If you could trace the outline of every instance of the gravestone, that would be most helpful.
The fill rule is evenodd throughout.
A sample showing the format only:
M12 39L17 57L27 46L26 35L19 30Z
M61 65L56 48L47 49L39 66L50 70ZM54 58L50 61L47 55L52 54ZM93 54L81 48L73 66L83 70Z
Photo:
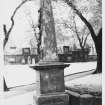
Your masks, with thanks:
M25 64L28 64L28 58L30 54L30 48L23 48L22 51L23 57L24 55Z
M41 15L42 13L41 22L41 27L42 41L41 46L43 49L43 58L35 65L30 67L33 68L35 71L36 69L36 94L34 96L35 103L38 105L68 105L69 101L69 96L65 93L64 78L64 68L70 65L62 63L61 64L58 60L57 51L57 47L55 31L55 26L53 16L52 8L51 4L51 0L41 0Z
M69 54L69 46L63 46L63 50L64 54Z

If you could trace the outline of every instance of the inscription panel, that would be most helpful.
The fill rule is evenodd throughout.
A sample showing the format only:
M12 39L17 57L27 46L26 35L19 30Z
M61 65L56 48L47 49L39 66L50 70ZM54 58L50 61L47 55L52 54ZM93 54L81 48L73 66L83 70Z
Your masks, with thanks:
M58 92L64 92L65 91L64 82L64 71L62 70L44 70L43 72L42 70L40 76L41 74L40 78L41 76L40 80L40 84L41 94L51 93Z

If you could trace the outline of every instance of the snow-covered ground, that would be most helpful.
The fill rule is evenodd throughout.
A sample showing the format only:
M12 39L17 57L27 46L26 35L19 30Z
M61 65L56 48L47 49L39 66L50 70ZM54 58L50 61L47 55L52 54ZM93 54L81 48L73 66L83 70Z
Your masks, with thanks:
M1 103L0 104L1 105L36 105L33 103L35 103L33 99L33 96L35 92L31 91L33 92L27 92L23 94L15 95L11 97L7 97L3 98Z
M36 79L34 78L36 77L35 74L36 76L35 70L34 70L27 65L6 65L5 68L4 72L4 76L6 81L7 86L9 87L13 87L21 85L25 85L35 83ZM83 63L79 62L81 63L70 63L70 66L66 68L65 67L64 74L65 76L71 74L79 72L91 70L96 68L96 62L83 62L85 63L81 62Z
M11 65L13 66L9 65L6 65L5 68L4 72L4 76L6 81L6 83L8 87L12 87L22 85L27 85L28 84L35 83L35 75L36 73L34 72L36 71L28 67L30 66L27 65Z
M8 87L12 87L21 85L25 85L33 83L35 83L35 71L32 69L28 67L30 66L26 65L9 65L5 66L4 74L6 81L6 83ZM26 87L21 87L16 90L16 89L10 91L5 93L5 97L3 99L3 104L0 103L0 105L36 105L32 103L34 103L33 96L34 92L35 94L34 89L35 86L33 84L32 86L28 86L28 88ZM86 71L88 70L95 69L96 67L96 62L87 62L89 63L85 62L86 63L81 62L83 63L70 63L70 66L69 67L65 69L64 74L67 75L78 72ZM27 89L30 88L32 89Z
M96 68L96 64L98 63L95 62L80 62L76 63L68 63L71 65L69 67L65 68L64 74L65 76L71 74L85 71L91 70Z
M92 93L90 92L97 93L101 93L102 91L102 74L92 74L90 75L76 79L69 81L65 82L66 87L68 87L68 89L73 90L75 90L82 93L88 93L86 92L90 93L88 92Z

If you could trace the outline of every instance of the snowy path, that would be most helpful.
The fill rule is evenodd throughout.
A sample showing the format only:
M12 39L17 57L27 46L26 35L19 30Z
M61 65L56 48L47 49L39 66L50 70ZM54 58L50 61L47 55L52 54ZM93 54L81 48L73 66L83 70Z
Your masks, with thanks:
M71 74L75 73L80 72L91 70L96 68L96 62L81 62L77 63L68 63L71 65L65 69L64 74L65 76Z
M1 104L0 102L0 105L35 105L34 102L33 98L34 92L33 91L31 92L26 92L23 94L15 95L11 97L6 98L8 97L5 97L2 102ZM8 94L7 92L6 94Z
M4 74L6 82L8 87L13 87L21 85L25 85L35 83L35 71L32 69L28 67L30 66L26 65L14 65L10 66L12 65L8 65L6 66L5 67ZM71 74L79 72L91 70L96 68L96 62L87 62L89 63L85 62L86 63L81 62L83 63L70 63L70 66L69 67L65 69L64 74L65 76Z

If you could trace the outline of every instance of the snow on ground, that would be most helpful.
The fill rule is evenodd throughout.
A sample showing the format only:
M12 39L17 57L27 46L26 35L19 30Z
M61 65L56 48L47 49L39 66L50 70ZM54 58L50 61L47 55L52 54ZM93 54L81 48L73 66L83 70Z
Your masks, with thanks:
M7 86L9 87L13 87L21 85L25 85L35 83L36 79L35 80L35 76L36 78L35 73L36 75L35 71L36 70L34 70L27 65L6 65L5 67L4 74ZM79 72L91 70L96 68L96 62L81 62L79 63L70 63L70 66L68 67L64 70L64 75L67 75Z
M28 67L30 66L27 65L6 65L5 68L4 72L4 76L6 81L7 86L9 87L13 87L21 85L25 85L35 83L36 79L35 80L36 75L35 77L36 72L35 74L36 71Z
M33 83L35 83L35 71L32 69L28 67L30 66L26 65L8 65L6 66L5 67L4 74L6 81L8 87L18 86L21 85L25 85ZM27 88L21 87L22 88L15 90L17 89L9 91L11 93L8 93L6 92L7 95L4 95L7 97L4 97L3 104L0 104L1 105L35 105L33 98L33 96L35 93L33 89L33 85L31 86L30 86ZM65 75L71 74L73 73L85 71L93 69L95 69L96 65L96 62L90 62L86 63L86 62L84 63L70 63L70 65L67 69L66 67L64 74L65 72ZM92 83L96 80L95 79L94 77L94 81L91 81L91 78L88 79L92 82L90 83ZM28 89L30 87L32 88Z
M80 72L91 70L96 68L96 64L98 63L95 62L80 62L76 63L70 63L70 66L65 69L64 74L65 76L71 74L75 73Z
M34 92L29 92L22 94L18 95L14 95L13 97L4 98L4 99L1 105L35 105L34 102L33 98Z
M79 92L83 92L81 93L85 92L83 93L89 92L87 93L91 92L96 93L96 92L101 93L102 91L102 74L92 74L90 75L76 79L69 81L65 82L66 87L71 90L74 91L72 90L76 91L75 90Z

